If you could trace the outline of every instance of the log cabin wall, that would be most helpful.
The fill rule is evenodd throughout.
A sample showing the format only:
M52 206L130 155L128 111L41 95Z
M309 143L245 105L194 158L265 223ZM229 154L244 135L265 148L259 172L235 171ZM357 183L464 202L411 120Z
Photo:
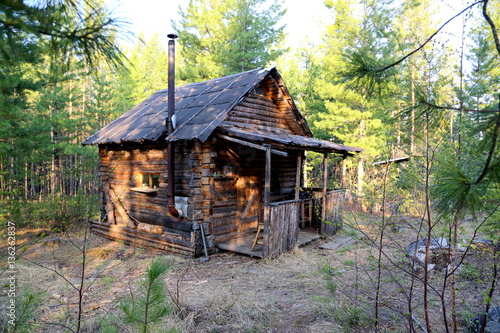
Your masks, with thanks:
M280 110L277 104L273 102L270 98L264 95L260 95L253 93L249 93L245 98L228 113L228 116L223 123L224 124L270 132L275 133L281 133L294 134L293 131L286 118L287 111Z
M224 241L256 228L259 221L262 221L263 182L265 167L265 153L266 152L220 139L216 145L219 149L215 161L212 180L213 186L212 216L212 231L214 235L215 241ZM293 199L296 182L296 163L298 151L290 151L288 156L272 155L272 166L271 203L289 199Z
M114 145L100 146L99 152L100 158L100 173L102 188L101 211L102 219L111 224L134 229L138 223L144 223L162 226L164 231L163 236L174 244L180 243L184 247L182 252L188 252L192 255L201 253L203 246L198 225L204 222L204 201L202 190L203 161L207 155L201 143L195 142L185 142L175 144L175 190L176 196L188 197L188 203L187 216L177 219L173 218L168 214L167 203L167 150L166 145L134 145L122 146ZM155 188L143 186L151 176L157 177ZM207 229L209 244L213 246L210 234Z

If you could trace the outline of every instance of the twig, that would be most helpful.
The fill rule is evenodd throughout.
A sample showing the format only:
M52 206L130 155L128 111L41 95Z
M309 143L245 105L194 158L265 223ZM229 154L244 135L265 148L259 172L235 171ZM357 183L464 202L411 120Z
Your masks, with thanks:
M379 69L375 70L375 72L382 72L387 70L398 65L402 62L411 57L411 56L419 51L437 35L446 25L459 16L470 9L474 6L481 3L486 2L486 4L488 0L481 0L470 5L457 14L455 15L447 21L440 27L418 47L395 62L384 67Z
M411 317L412 321L416 323L417 325L424 333L428 333L428 331L424 328L422 324L419 323L413 315L411 315Z

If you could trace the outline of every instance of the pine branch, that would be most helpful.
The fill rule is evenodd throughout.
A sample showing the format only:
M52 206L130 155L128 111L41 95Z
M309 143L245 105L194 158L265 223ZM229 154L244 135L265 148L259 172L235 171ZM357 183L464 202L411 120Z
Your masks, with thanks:
M470 185L475 185L482 181L487 174L490 170L490 165L493 158L494 153L496 149L500 130L500 113L499 111L493 132L493 136L491 146L488 155L487 159L482 172L475 182ZM482 12L484 17L490 26L495 42L495 44L498 55L500 55L500 42L496 26L490 17L487 12L487 7L489 0L484 0L483 10ZM500 107L500 93L499 95L499 109Z

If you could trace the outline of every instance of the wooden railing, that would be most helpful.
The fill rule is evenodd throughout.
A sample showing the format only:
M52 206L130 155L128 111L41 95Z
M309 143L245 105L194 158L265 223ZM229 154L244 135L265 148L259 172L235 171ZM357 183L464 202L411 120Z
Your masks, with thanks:
M343 218L343 207L349 193L345 190L336 190L327 192L325 198L322 197L314 199L291 200L272 203L269 206L269 223L264 223L263 242L263 257L276 257L283 253L293 250L297 243L299 223L304 216L301 217L304 201L314 205L312 209L315 221L321 221L321 227L320 234L333 236L342 228Z
M346 190L334 190L326 193L326 197L318 199L316 201L322 205L321 210L321 234L331 236L335 235L342 227L343 221L343 213L344 203L349 192Z
M268 225L264 224L264 236L263 257L275 257L294 248L297 242L300 210L301 200L290 200L270 204L270 217Z

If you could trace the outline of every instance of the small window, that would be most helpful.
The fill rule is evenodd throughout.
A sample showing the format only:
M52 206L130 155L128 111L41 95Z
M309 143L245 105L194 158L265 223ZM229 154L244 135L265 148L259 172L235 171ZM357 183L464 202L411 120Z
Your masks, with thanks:
M160 183L160 174L150 173L141 173L138 178L139 182L137 187L132 187L131 190L137 192L145 193L150 194L157 194Z
M141 187L146 188L155 189L159 188L159 187L160 181L159 183L160 178L160 174L141 174Z
M265 98L266 94L264 90L261 85L257 85L253 90L253 94L254 93L258 95L263 96L264 96Z

